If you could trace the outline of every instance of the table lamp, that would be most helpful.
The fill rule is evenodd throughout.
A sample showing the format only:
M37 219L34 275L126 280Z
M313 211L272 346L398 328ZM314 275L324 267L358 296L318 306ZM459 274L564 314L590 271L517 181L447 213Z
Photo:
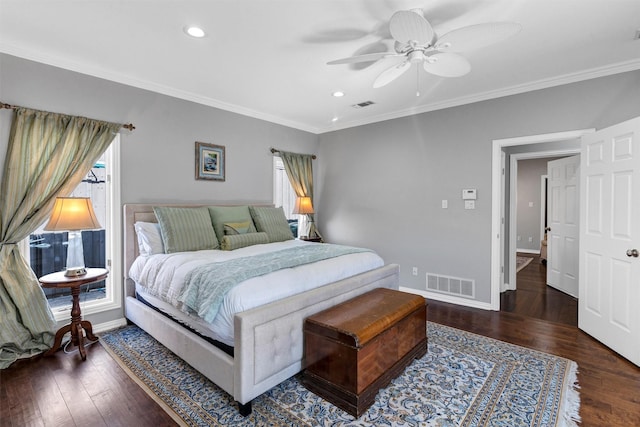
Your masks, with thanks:
M308 225L304 231L303 229L304 236L313 237L315 236L315 226L313 220L314 209L313 208L311 198L306 196L304 197L297 197L295 205L292 213L295 214L308 215Z
M51 216L48 223L43 230L48 231L68 231L68 237L67 258L65 276L72 277L82 276L86 273L81 230L101 229L101 227L96 217L90 198L76 197L57 197L55 203Z

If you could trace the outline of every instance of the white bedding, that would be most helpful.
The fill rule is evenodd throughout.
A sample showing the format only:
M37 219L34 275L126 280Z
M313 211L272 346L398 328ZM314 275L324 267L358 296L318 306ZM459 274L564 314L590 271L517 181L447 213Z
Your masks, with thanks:
M231 346L234 346L234 317L237 313L373 269L383 266L383 260L373 252L356 253L278 271L244 281L232 289L225 298L215 319L210 323L183 312L178 299L187 273L193 268L211 262L221 261L289 248L299 245L318 244L297 240L251 246L232 251L210 250L164 254L137 257L128 274L136 283L136 288L141 295L160 309L188 324L202 334Z

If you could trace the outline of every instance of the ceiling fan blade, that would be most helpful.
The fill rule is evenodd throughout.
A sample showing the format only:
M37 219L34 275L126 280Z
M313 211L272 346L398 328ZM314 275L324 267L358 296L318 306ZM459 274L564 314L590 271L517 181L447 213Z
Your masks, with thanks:
M410 68L412 64L410 61L407 60L399 64L391 67L381 73L376 79L373 84L373 88L379 88L384 86L391 82L400 76L404 73Z
M461 52L481 48L498 42L514 35L518 33L522 28L520 24L513 22L495 22L472 25L460 28L449 32L440 37L435 44L434 48L439 51L444 52Z
M397 41L404 44L413 41L420 45L431 43L435 34L430 24L424 17L421 9L412 9L414 10L397 11L391 18L389 28L391 36Z
M345 58L340 59L327 62L328 65L347 64L363 62L372 62L390 56L400 56L396 54L391 52L382 52L378 53L374 53L361 55Z
M470 72L471 66L467 59L460 55L453 53L447 52L445 53L438 53L431 55L425 59L423 66L426 71L432 74L443 77L459 77L465 75Z

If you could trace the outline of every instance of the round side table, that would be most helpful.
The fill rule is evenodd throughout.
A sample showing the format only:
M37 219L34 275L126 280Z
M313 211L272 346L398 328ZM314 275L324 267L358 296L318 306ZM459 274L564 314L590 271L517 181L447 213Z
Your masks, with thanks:
M63 336L68 332L71 332L71 343L77 346L82 360L86 360L86 353L83 342L83 329L86 334L87 339L95 342L98 338L93 335L91 322L82 319L79 298L81 286L87 284L98 282L105 279L108 275L108 270L101 268L87 268L87 273L81 276L73 277L68 277L64 275L64 271L52 273L44 276L39 279L41 286L45 288L71 288L72 299L71 323L64 326L56 332L54 344L52 348L45 353L46 356L53 354L60 348Z

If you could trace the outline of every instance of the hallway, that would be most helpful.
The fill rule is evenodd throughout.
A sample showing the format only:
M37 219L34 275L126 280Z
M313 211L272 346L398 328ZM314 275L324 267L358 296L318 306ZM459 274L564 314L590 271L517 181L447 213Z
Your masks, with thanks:
M539 319L577 327L577 320L578 300L573 297L546 285L546 266L540 263L540 255L532 254L518 253L519 256L533 257L533 261L517 274L517 290L502 292L501 297L501 311L510 312Z

